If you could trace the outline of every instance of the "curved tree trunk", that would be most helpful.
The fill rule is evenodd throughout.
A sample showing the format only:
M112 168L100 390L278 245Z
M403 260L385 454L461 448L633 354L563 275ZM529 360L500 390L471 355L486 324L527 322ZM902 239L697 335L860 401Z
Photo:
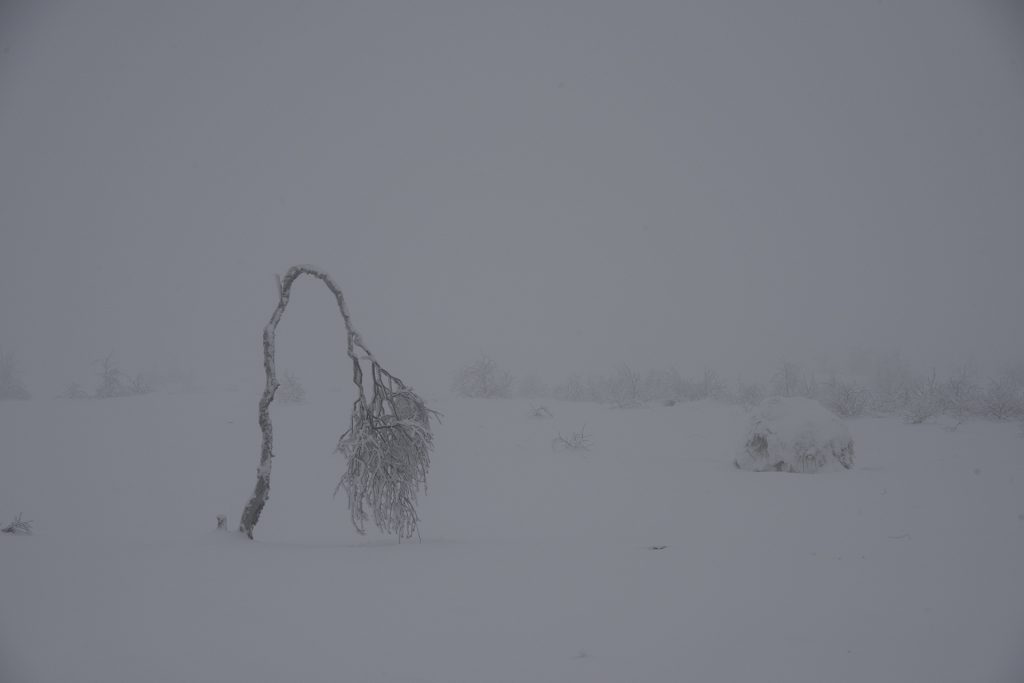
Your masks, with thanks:
M262 447L255 488L242 513L239 530L250 538L269 497L271 472L273 457L273 430L269 412L269 408L279 384L276 374L275 357L275 333L289 300L292 284L301 274L308 274L322 281L334 295L345 324L347 335L346 351L353 363L353 376L359 395L359 401L365 404L365 397L362 385L362 373L356 349L364 353L366 358L375 363L373 357L352 325L349 313L341 290L326 273L310 266L293 266L278 282L278 303L263 332L264 367L266 379L264 391L260 400L258 421L262 434Z

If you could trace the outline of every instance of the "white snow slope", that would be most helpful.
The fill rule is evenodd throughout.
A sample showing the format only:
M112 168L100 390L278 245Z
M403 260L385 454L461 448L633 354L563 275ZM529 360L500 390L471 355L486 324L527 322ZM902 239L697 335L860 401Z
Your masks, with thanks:
M743 410L706 402L625 411L548 401L554 420L530 419L526 401L443 401L429 495L421 500L422 543L354 535L343 500L330 498L341 466L331 449L347 421L344 396L314 395L305 406L274 406L277 448L270 501L253 542L213 529L218 512L235 524L255 479L259 448L255 394L155 395L102 401L41 400L0 403L0 522L21 512L34 522L34 536L0 535L0 675L1 683L266 681L443 682L537 681L858 682L1024 681L1024 441L1012 424L967 423L952 433L937 425L909 426L885 418L849 421L858 452L853 471L813 475L740 472L731 464L746 424ZM594 445L589 452L554 451L550 440L585 424Z

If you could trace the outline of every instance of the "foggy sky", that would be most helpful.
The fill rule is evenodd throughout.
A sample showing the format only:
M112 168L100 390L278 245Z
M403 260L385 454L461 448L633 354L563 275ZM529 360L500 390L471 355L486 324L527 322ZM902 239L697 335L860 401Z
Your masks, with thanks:
M192 368L210 385L261 380L259 334L275 303L273 275L296 263L314 263L336 276L369 347L398 375L429 391L444 391L454 366L485 352L518 374L608 370L617 364L744 372L864 347L898 350L916 362L944 367L967 359L990 366L1024 356L1024 25L1010 4L924 0L897 2L294 2L6 2L0 6L0 346L17 351L31 388L56 394L70 381L90 382L93 360L112 352L125 369ZM341 328L328 293L315 282L300 281L280 331L279 363L304 375L342 376Z

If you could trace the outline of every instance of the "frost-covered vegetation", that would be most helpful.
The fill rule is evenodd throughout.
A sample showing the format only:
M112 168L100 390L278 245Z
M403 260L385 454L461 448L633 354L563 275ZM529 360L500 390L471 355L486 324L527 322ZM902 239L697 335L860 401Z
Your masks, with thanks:
M22 513L18 513L12 522L10 522L7 526L0 528L0 532L15 535L32 535L32 520L22 520Z
M129 374L122 371L114 359L113 354L109 354L105 357L94 362L98 366L97 375L98 385L92 397L103 399L142 395L152 393L153 389L153 382L147 374L140 372ZM68 398L82 398L81 390L76 391L77 384L68 387Z
M854 454L853 441L848 429L841 419L821 406L817 401L809 398L773 396L762 401L752 415L742 449L735 461L736 467L743 470L806 473L852 468Z
M480 358L459 368L454 374L452 382L452 388L455 394L462 397L477 398L504 398L510 395L513 383L513 376L499 367L496 361L487 356L481 356ZM533 391L538 390L538 385L533 385ZM530 390L532 386L528 384L525 389Z
M711 398L751 409L768 396L799 397L816 400L838 417L897 416L912 425L943 417L952 429L968 419L1024 420L1024 364L1009 367L991 377L964 365L944 376L937 372L918 373L898 354L854 353L843 367L831 367L815 371L793 362L781 362L765 383L740 377L731 384L715 371L708 368L697 376L685 377L675 368L640 371L623 363L608 374L571 374L550 389L544 380L536 378L520 383L517 395L524 398L593 402L624 409L658 404L666 405ZM499 369L496 363L486 358L460 370L455 387L459 396L507 397L512 375Z
M111 352L107 356L93 360L94 387L91 391L80 381L70 381L59 395L63 398L72 399L98 398L102 399L119 398L149 394L159 391L190 392L197 390L195 379L192 373L179 367L130 372L124 370Z
M0 349L0 400L27 400L31 398L31 394L25 385L20 368L13 352Z

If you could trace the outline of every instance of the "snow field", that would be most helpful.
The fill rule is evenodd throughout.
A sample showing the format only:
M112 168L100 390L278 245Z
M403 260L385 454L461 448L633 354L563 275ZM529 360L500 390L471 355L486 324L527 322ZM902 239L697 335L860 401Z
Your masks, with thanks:
M1013 424L971 422L950 433L937 425L908 426L891 419L850 420L857 456L852 471L806 475L740 472L732 464L749 418L742 409L710 402L630 410L546 401L553 419L530 418L526 400L434 401L431 406L442 411L428 494L420 502L422 543L354 534L343 501L330 496L343 467L331 450L347 424L348 395L314 394L304 406L274 406L276 456L270 500L252 542L213 530L216 514L225 513L233 527L254 482L259 448L255 393L241 392L80 401L46 400L0 404L0 522L21 512L35 523L32 537L0 537L0 681L7 683L146 681L787 681L1019 681L1024 673L1024 443ZM589 451L554 450L550 440L585 425L593 444Z

